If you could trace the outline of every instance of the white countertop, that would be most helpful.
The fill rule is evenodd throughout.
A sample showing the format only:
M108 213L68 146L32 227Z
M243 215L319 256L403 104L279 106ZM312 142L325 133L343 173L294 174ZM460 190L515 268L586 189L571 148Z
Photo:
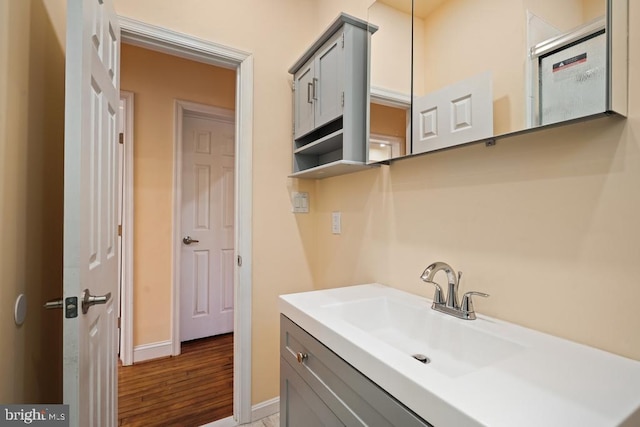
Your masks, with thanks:
M280 311L401 402L434 426L540 427L544 426L573 427L640 426L640 362L481 315L474 321L463 320L432 310L428 299L378 284L369 284L280 296ZM391 345L394 337L383 337L379 327L375 335L367 331L367 326L384 317L380 312L359 313L353 304L363 301L390 301L421 316L422 324L430 325L423 333L447 335L436 337L449 351L438 353L437 345L426 349L435 360L425 365L411 358L401 346ZM473 360L456 360L463 354L469 355ZM341 312L339 307L350 307Z

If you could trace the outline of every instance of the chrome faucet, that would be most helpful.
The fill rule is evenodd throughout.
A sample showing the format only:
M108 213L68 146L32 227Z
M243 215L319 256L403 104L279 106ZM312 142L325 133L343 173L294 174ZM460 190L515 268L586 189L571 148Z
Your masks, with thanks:
M436 289L434 295L432 309L460 318L473 321L476 317L471 297L475 295L483 297L488 297L489 295L484 293L472 291L468 292L463 295L462 303L458 305L458 289L462 276L462 272L458 272L457 276L451 266L443 262L436 262L429 265L423 272L420 277L423 281L434 285ZM448 281L448 292L445 302L441 286L433 280L435 275L438 271L445 271Z
M457 293L460 280L462 276L462 272L458 272L457 278L451 266L442 262L435 262L427 267L423 272L420 278L427 283L430 283L436 285L436 294L440 293L440 301L442 298L442 291L440 287L433 279L436 273L443 270L446 273L448 281L448 292L446 300L446 306L452 308L458 308Z

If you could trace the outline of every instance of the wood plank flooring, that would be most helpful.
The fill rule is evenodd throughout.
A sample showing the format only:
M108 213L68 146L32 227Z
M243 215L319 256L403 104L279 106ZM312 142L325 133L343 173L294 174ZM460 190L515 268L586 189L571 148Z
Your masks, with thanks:
M182 355L140 363L132 366L118 366L119 396L119 426L178 426L182 427L199 426L233 415L233 333L182 343Z

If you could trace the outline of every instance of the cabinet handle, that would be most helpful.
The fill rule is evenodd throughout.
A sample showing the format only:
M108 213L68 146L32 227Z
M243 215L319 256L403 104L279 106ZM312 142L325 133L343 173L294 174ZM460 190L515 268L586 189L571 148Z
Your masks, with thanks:
M308 103L312 103L311 91L313 86L313 83L311 82L308 83L307 92L307 97ZM315 90L314 91L315 93Z
M304 361L308 358L308 355L305 353L299 352L296 354L296 358L298 362L298 363L302 363Z
M318 100L317 95L317 86L319 82L318 78L313 77L315 78L311 79L313 80L313 98L314 100Z

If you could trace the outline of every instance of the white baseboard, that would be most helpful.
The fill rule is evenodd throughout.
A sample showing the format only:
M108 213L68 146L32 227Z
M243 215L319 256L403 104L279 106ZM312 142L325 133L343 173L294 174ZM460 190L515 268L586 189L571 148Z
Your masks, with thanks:
M251 423L279 412L280 408L279 401L279 397L274 398L252 406ZM233 417L229 417L201 426L202 427L234 427L238 426Z
M279 397L274 398L252 406L252 414L251 418L252 422L262 419L279 412L280 410Z
M160 358L167 357L172 355L172 341L166 341L158 342L136 346L134 347L133 358L134 363L155 359Z

